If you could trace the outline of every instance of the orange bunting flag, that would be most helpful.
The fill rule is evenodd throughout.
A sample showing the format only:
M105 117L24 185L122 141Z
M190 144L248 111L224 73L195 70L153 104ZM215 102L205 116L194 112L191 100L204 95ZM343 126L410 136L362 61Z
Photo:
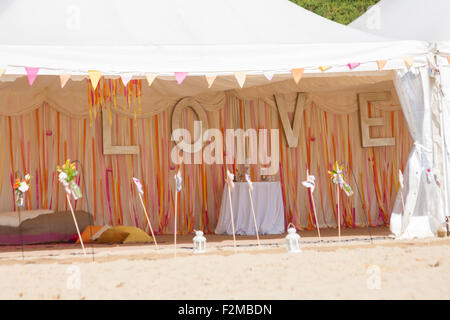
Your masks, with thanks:
M31 86L32 86L37 76L37 74L39 70L39 68L33 67L25 67L26 72L28 77L30 87Z
M450 56L447 56L448 63L450 66Z
M63 88L66 84L70 78L71 76L71 74L69 73L61 73L60 76L60 80L61 88Z
M294 68L296 69L291 69L291 72L293 76L295 83L298 85L303 76L304 72L304 68Z
M205 76L208 84L208 88L211 88L216 78L216 75L207 75Z
M156 78L158 74L156 73L146 73L146 78L149 86L151 86L153 82Z
M240 87L243 88L246 78L246 72L244 71L239 71L234 73L236 79Z
M323 72L324 72L330 69L332 67L330 66L319 66L319 68L318 69L322 71Z
M99 71L95 71L92 70L88 71L89 76L94 90L95 90L101 77L102 77L102 73Z
M377 60L376 63L377 61L378 70L381 71L382 71L387 63L387 60Z
M407 57L403 59L404 62L407 67L410 68L413 66L414 62L414 57Z

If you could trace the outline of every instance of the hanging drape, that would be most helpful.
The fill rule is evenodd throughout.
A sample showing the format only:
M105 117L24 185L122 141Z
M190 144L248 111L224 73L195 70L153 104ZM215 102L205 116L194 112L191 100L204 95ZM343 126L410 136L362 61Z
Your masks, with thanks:
M409 70L405 73L397 70L394 80L395 85L406 121L414 143L404 171L404 190L397 197L391 218L391 231L400 238L418 238L434 236L439 228L443 227L443 210L439 176L434 167L432 127L431 96L431 85L427 67L416 70ZM403 195L404 204L402 200Z

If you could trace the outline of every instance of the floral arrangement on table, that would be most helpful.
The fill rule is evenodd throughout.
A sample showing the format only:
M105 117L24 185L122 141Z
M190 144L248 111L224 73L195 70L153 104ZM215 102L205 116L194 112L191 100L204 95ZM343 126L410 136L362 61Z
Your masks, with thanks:
M78 171L77 171L74 163L71 163L70 159L67 159L65 163L61 166L57 166L57 170L59 173L58 178L65 188L65 190L68 195L72 195L75 200L76 200L82 197L82 194L80 188L75 181L75 179L78 175Z
M335 184L339 185L340 188L345 192L347 196L351 196L353 193L353 191L349 184L346 183L343 177L343 172L342 174L343 166L338 165L337 161L336 161L332 171L328 171L331 181Z
M23 180L17 179L16 179L13 187L16 197L16 203L18 207L23 207L24 203L25 193L29 190L31 182L31 175L27 174Z

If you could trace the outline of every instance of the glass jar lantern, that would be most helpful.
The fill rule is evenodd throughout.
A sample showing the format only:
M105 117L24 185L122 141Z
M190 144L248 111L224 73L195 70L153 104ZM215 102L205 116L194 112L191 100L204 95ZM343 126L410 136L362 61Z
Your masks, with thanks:
M296 234L296 230L292 223L290 223L288 227L288 234L285 239L286 239L287 252L291 253L296 253L301 252L300 243L300 235Z
M206 239L203 235L203 232L201 231L195 231L196 236L193 239L193 249L194 253L204 253L206 250Z

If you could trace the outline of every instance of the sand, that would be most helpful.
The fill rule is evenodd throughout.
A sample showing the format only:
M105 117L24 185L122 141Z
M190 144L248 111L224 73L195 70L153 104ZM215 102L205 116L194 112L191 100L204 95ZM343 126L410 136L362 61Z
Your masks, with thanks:
M78 246L28 246L25 250L25 260L21 260L20 248L1 248L0 253L0 299L450 299L450 238L442 238L408 241L393 240L385 229L378 229L374 234L373 245L368 240L368 236L361 231L358 236L349 230L345 233L341 245L333 235L336 230L324 231L324 242L320 243L312 232L302 237L303 252L296 254L287 254L282 236L263 237L261 249L255 246L256 241L251 237L238 237L238 253L234 254L231 237L208 236L208 252L204 254L192 254L191 235L179 237L180 244L175 258L169 236L159 237L160 249L156 251L154 247L146 245L124 246L95 246L94 263L91 255L83 257Z

